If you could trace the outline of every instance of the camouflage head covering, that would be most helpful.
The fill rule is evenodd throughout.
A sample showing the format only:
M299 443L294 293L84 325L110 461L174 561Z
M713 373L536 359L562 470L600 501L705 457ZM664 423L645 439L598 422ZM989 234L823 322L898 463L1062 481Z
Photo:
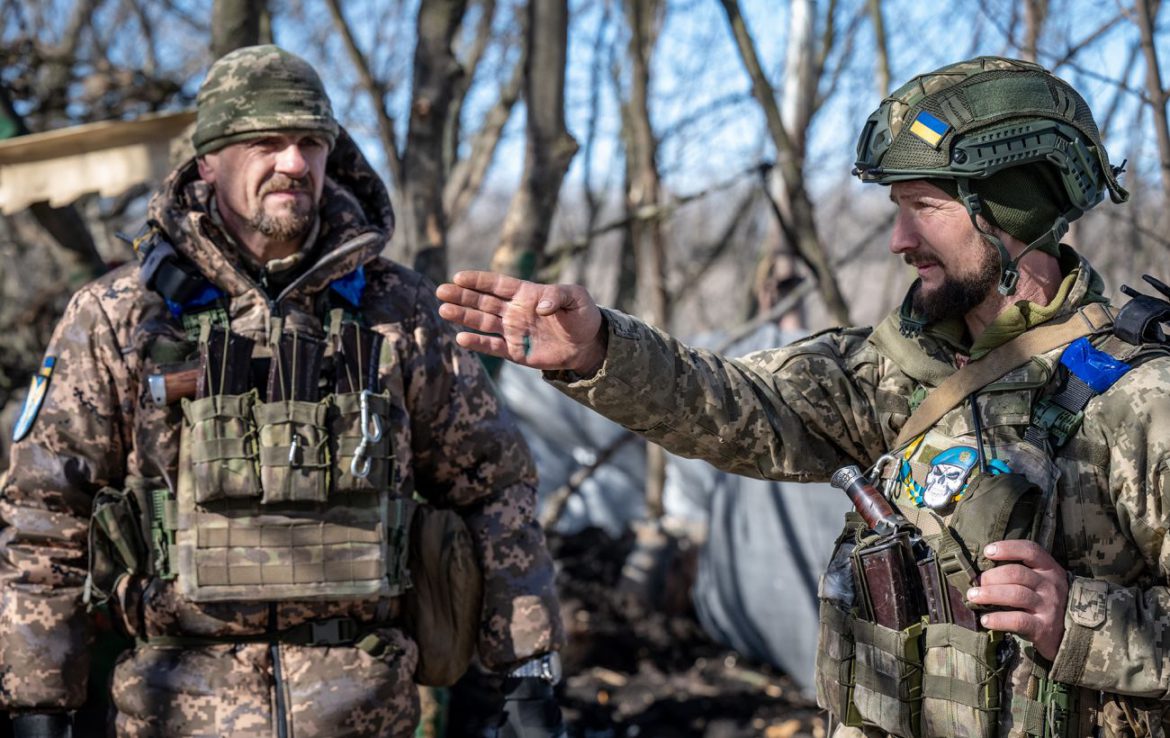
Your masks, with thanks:
M331 147L337 137L338 125L333 116L331 103L318 74L305 60L274 45L262 45L237 49L222 57L212 65L197 95L197 120L193 140L196 154L201 156L240 141L284 131L303 131L317 133L325 137Z
M883 184L921 178L983 179L1005 169L1035 162L1049 162L1059 171L1071 205L1079 215L1099 202L1107 189L1116 203L1129 197L1118 181L1087 103L1070 85L1034 63L998 57L978 57L919 75L888 96L868 118L858 142L854 173L863 181Z

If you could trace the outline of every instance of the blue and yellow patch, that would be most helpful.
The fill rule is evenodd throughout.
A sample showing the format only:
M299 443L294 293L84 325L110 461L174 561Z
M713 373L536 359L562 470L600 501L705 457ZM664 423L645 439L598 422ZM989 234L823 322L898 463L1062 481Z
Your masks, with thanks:
M942 139L950 129L950 126L928 112L924 110L918 113L910 127L910 132L934 148L938 148Z
M56 363L56 356L46 356L40 369L32 378L28 394L14 428L13 441L18 442L24 438L30 431L47 394L50 379Z

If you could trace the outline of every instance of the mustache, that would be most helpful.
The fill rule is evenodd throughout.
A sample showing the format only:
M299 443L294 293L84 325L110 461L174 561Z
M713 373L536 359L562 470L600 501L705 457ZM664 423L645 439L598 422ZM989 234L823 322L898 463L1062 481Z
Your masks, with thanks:
M293 178L283 174L274 174L262 187L259 194L262 196L274 191L297 192L301 192L312 193L311 183L308 177L300 178Z
M921 256L903 255L903 262L912 267L916 268L920 266L937 264L938 263L937 259L925 256Z

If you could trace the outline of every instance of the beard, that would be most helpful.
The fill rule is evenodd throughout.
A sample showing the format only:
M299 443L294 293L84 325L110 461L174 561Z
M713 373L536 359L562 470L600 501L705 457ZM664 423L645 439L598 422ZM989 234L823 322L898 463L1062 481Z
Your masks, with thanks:
M998 251L984 239L978 237L975 271L962 276L947 276L939 286L928 292L919 284L912 298L913 311L930 323L950 318L961 317L982 303L997 286L1000 278L1000 262Z
M275 213L270 213L261 205L248 221L248 226L255 231L276 241L295 241L308 234L314 224L317 215L315 203L305 206L298 197L287 208ZM305 192L312 196L312 186L307 178L298 180L279 174L272 177L260 190L261 204L265 195L273 191L288 191Z

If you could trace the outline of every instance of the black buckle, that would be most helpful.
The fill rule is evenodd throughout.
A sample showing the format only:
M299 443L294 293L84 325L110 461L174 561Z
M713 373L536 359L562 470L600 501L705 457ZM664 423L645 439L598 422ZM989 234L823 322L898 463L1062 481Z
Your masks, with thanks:
M1167 341L1167 335L1161 324L1170 322L1170 287L1150 275L1143 275L1143 279L1160 293L1161 297L1146 295L1126 285L1121 286L1121 291L1132 299L1120 309L1114 324L1114 333L1123 340L1133 345L1139 345L1145 342L1163 343Z
M307 646L328 646L347 645L353 643L357 635L358 627L356 622L350 618L335 618L326 620L309 622L309 638Z

